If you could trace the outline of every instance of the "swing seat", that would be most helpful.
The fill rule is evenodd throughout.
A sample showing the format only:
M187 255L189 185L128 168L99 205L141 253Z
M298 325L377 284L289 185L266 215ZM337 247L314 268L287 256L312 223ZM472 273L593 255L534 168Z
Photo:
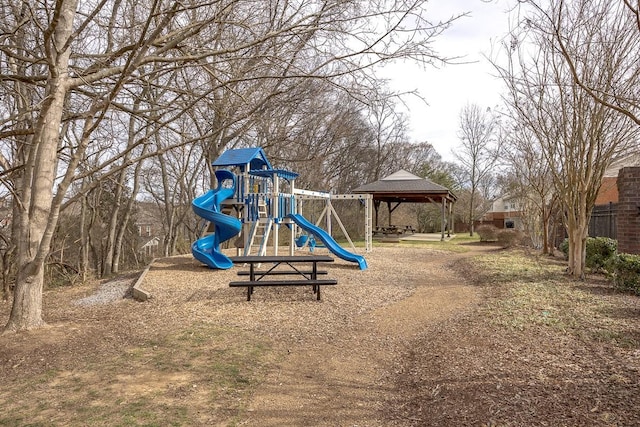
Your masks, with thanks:
M301 247L304 246L308 239L308 236L306 235L301 235L295 239L295 242L297 247Z
M302 247L306 245L304 244L308 244L309 248L312 253L315 247L316 247L316 243L315 239L313 235L309 236L311 235L302 234L297 238L295 240L296 246L301 248Z

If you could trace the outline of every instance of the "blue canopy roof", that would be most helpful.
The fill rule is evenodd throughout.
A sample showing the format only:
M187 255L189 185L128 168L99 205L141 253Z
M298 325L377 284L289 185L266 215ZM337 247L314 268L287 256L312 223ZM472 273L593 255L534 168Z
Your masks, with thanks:
M268 177L273 178L274 175L287 180L290 181L298 177L299 175L298 173L282 169L274 169L270 170L253 170L249 171L250 174L255 176Z
M267 169L271 171L272 167L267 159L264 150L258 147L256 148L247 148L227 150L220 155L212 164L214 166L239 166L244 171L247 164L250 164L249 170L253 170L264 169L265 165Z

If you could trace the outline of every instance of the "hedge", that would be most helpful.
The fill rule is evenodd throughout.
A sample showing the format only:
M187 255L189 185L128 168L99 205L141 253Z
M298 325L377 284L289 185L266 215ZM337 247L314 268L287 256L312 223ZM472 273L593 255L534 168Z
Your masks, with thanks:
M637 295L640 295L640 255L626 254L618 254L615 258L613 271L614 281L614 285L619 289L626 291L631 291Z

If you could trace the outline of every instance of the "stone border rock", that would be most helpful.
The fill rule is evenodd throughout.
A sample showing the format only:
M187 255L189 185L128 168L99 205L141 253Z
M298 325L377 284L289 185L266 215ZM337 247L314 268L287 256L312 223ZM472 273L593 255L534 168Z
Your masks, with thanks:
M147 266L140 275L132 288L132 298L137 301L144 302L152 298L151 293L145 290L141 286L143 282L146 275L155 261L157 259L153 259Z

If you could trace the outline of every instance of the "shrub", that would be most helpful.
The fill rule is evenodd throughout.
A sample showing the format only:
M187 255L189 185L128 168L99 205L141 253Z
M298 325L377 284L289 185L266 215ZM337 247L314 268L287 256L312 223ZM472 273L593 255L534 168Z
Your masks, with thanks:
M480 237L480 242L492 242L497 240L497 236L498 228L493 225L481 225L476 228L476 232Z
M605 237L597 237L595 238L588 238L586 246L586 259L585 266L595 271L599 271L603 270L610 271L617 251L617 241L613 239Z
M594 271L599 271L604 270L609 271L613 268L611 265L615 257L617 249L617 241L613 239L604 237L595 237L597 238L588 237L586 243L586 253L585 266ZM559 249L564 255L566 260L568 258L569 244L568 239L564 239L562 243L560 244Z
M502 247L507 248L512 247L521 243L524 238L524 234L520 230L510 229L505 229L497 231L497 241Z
M615 258L613 265L614 274L614 285L619 289L626 291L631 291L637 295L640 295L640 255L620 254Z

